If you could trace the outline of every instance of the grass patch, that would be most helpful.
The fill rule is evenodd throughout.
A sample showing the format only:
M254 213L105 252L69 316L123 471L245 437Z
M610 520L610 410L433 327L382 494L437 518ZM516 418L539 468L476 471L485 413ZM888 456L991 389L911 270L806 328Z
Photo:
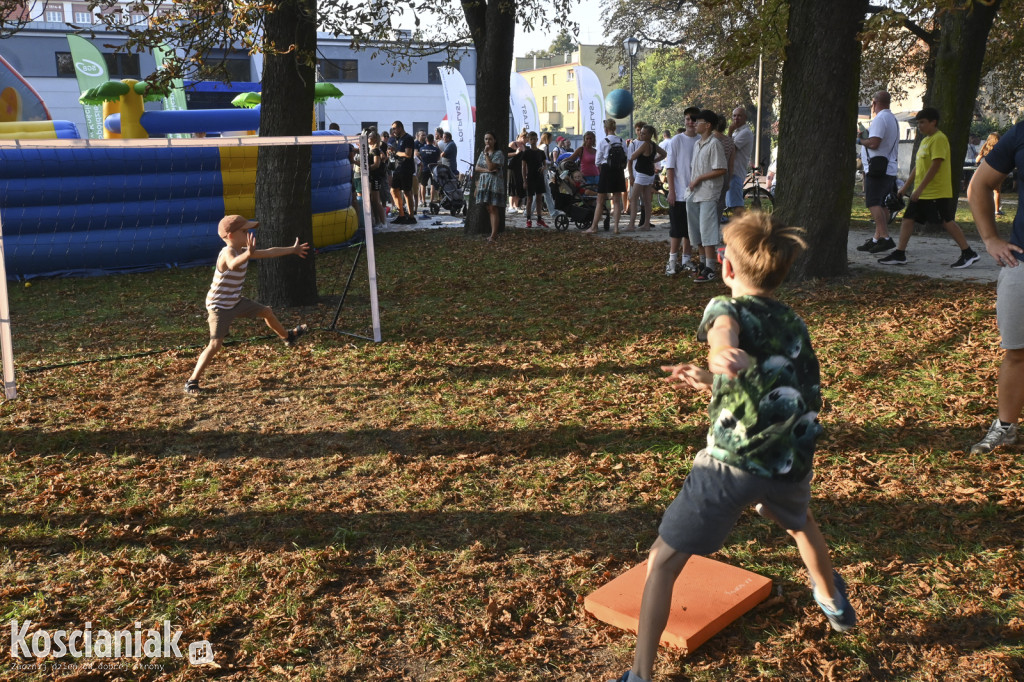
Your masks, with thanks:
M54 629L101 623L117 628L170 616L185 631L180 641L210 640L220 669L161 659L163 670L132 670L131 679L357 679L590 680L620 674L632 656L632 637L597 623L582 611L582 597L642 558L706 434L706 397L668 391L660 381L662 363L706 357L694 333L708 296L719 292L662 275L664 245L542 232L510 231L496 246L440 231L380 236L377 245L385 342L373 345L319 330L293 351L266 339L262 326L240 319L233 330L239 340L215 359L198 400L181 393L207 331L201 304L210 279L208 268L75 280L44 280L10 291L17 360L22 370L148 349L155 355L19 373L20 399L0 404L5 447L0 450L0 615ZM1015 447L979 459L964 453L992 417L999 352L991 286L879 275L786 288L780 295L806 319L821 360L825 402L814 506L862 620L850 637L832 635L806 588L806 575L787 536L752 513L744 515L720 558L771 576L779 597L754 610L689 657L662 655L658 675L689 679L1014 679L1024 675L1022 456ZM278 311L283 322L325 326L335 309L328 295L321 306ZM334 294L342 254L318 255L324 295ZM356 287L344 324L362 325L367 292ZM18 679L49 679L49 672L17 672Z

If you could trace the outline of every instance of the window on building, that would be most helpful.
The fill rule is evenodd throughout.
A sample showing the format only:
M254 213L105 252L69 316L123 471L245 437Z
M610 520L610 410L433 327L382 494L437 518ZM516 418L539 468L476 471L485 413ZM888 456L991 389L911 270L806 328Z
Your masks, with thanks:
M110 79L115 79L132 78L137 79L141 78L141 74L138 54L110 53L105 53L104 57L107 64Z
M433 61L427 63L428 69L428 83L433 84L440 84L441 80L439 72L439 68L446 66L455 70L460 70L460 61L455 61L448 63L441 61Z
M548 98L546 97L542 97L541 110L542 113L546 113L548 111L547 106L548 102Z
M62 78L76 78L74 63L70 52L55 52L57 77Z
M565 110L569 113L572 113L576 111L575 102L575 95L570 93L571 94L567 94L566 101L567 109Z
M318 62L320 69L321 78L325 81L334 82L358 82L358 60L354 59L323 59Z
M558 110L558 99L557 95L553 95L555 96L552 96L551 109L552 112L557 112Z
M73 15L73 23L80 25L91 25L93 22L93 14L86 9L81 9L76 6Z
M569 69L566 74L566 81L569 82L573 81L575 77L575 74L573 69Z
M380 132L377 121L362 121L361 124L361 130L366 131L371 129L375 129Z
M146 14L132 13L131 16L131 23L134 25L140 25L149 23Z
M574 135L575 131L574 127L567 127L566 130L566 135Z
M64 23L64 11L62 5L46 5L44 11L44 19L46 22L57 23Z
M226 77L229 82L251 82L250 62L248 58L211 58L204 66L200 68L198 74L201 79L221 80Z
M411 134L416 135L421 131L428 132L432 132L428 122L422 121L417 122L413 122L411 128L407 128L406 132Z
M542 85L545 85L545 87L548 83L548 78L546 75L542 77Z

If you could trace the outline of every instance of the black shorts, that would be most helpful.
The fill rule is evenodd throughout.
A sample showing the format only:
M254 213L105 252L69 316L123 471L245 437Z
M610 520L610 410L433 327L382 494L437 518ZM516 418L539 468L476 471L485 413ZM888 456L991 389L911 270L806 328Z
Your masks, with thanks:
M688 224L686 202L680 201L675 201L669 208L670 229L669 234L671 238L680 239L684 239L688 238Z
M529 176L526 180L526 187L527 195L530 196L544 195L546 193L544 177L538 173Z
M412 187L413 173L409 172L404 172L400 170L395 170L392 177L391 187L393 191L411 191Z
M940 199L921 199L915 202L909 202L904 214L904 219L912 219L916 222L923 223L943 223L955 221L956 198L942 198Z
M429 186L431 182L431 173L428 171L424 171L420 173L419 178L420 185L425 188Z
M886 195L892 190L895 184L895 176L873 177L865 175L864 179L865 207L870 208L876 206L882 206Z
M626 188L626 184L624 172L612 169L607 164L603 164L600 168L600 172L598 184L598 194L611 194L619 192L625 192Z

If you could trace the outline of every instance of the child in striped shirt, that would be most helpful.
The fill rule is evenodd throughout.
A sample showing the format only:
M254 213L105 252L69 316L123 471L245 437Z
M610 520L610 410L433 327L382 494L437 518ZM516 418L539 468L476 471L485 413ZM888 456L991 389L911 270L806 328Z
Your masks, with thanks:
M305 259L309 249L308 243L300 244L297 238L293 246L255 249L255 236L251 231L260 224L237 214L223 217L218 226L218 235L227 243L218 255L214 277L206 299L211 340L198 359L196 367L184 388L185 394L196 395L201 393L199 378L214 355L220 350L231 323L237 317L263 318L271 329L289 346L293 346L299 337L308 330L307 325L300 325L290 330L286 330L269 307L241 296L241 291L245 278L248 262L252 258L275 258L294 254Z

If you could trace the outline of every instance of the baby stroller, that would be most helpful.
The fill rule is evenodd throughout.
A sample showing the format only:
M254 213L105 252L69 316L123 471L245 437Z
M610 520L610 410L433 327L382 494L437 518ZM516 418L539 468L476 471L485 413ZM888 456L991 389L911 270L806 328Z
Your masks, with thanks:
M590 229L596 208L596 186L584 184L582 175L575 165L563 162L559 165L564 169L559 175L558 183L552 185L552 193L555 206L562 214L555 217L554 222L556 229L566 231L571 221L580 230ZM610 229L610 217L606 213L603 226L606 231ZM565 170L566 166L571 166L574 170ZM588 195L587 191L594 193Z
M467 206L463 189L457 177L447 166L440 164L433 164L429 165L433 185L440 191L441 199L439 203L435 201L430 203L430 212L436 216L442 208L449 211L454 216L467 213Z

